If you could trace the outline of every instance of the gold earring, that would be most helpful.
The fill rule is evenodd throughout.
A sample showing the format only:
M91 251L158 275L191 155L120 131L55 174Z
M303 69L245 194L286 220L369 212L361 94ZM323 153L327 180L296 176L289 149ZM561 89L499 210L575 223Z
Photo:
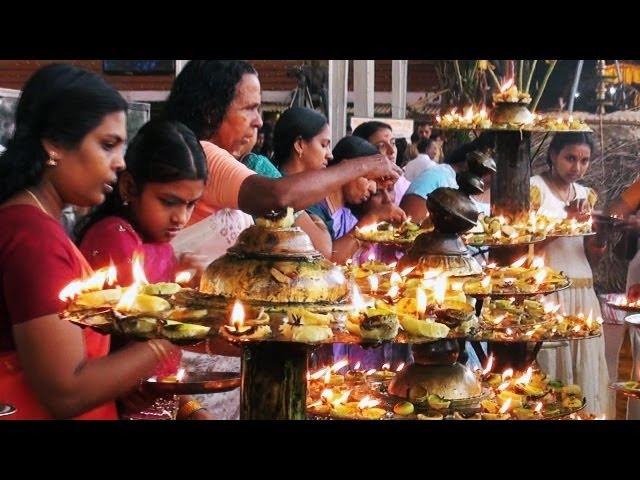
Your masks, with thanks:
M57 162L55 156L56 155L52 152L51 152L47 161L46 160L46 165L49 166L53 167L57 166Z

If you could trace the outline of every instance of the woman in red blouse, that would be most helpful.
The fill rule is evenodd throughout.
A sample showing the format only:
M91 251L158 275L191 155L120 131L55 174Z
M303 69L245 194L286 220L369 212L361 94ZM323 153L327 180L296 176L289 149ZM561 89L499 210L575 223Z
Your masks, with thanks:
M0 160L0 346L0 401L10 403L17 408L16 414L0 418L13 419L81 418L86 419L116 419L115 399L135 392L141 379L150 375L160 363L179 353L178 349L165 340L154 340L129 346L113 355L107 355L110 338L80 328L58 318L57 312L64 307L58 296L62 288L73 280L88 275L91 269L57 222L64 204L91 206L100 204L113 189L118 171L124 169L123 150L126 134L125 121L126 101L98 75L72 66L55 64L40 69L27 82L17 108L15 133Z

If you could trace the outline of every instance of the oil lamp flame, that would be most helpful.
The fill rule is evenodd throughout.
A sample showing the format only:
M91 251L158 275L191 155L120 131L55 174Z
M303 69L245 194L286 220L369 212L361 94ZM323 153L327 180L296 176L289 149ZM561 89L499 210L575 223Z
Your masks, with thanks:
M363 299L357 286L358 285L354 285L352 291L352 303L356 314L362 311L366 308L366 304Z
M347 359L343 359L343 360L337 362L332 366L330 370L334 372L338 372L341 369L348 365L348 361Z
M447 288L447 276L439 276L436 280L433 291L434 292L434 296L436 303L440 305L444 302Z
M371 369L367 371L365 375L367 376L371 375L376 372L376 369Z
M331 369L327 369L323 379L325 384L329 384L331 379Z
M534 275L535 282L536 284L540 284L544 281L547 276L547 273L549 273L545 270L541 270Z
M394 285L388 290L387 295L392 299L393 299L397 297L399 293L399 289L398 285Z
M376 259L375 252L374 254L373 252L368 255L368 261L371 262L375 261Z
M125 290L122 296L116 306L116 310L125 311L130 311L135 303L135 301L140 289L140 284L134 283L129 287Z
M487 289L490 285L491 281L491 277L487 275L488 276L483 277L483 278L480 283L483 289Z
M425 291L421 288L416 288L416 312L419 317L425 314L427 304L427 297Z
M503 414L507 412L508 411L511 404L511 398L507 398L507 399L502 406L499 411L500 414Z
M245 314L242 304L239 300L236 300L233 307L231 315L231 324L238 330L242 326L244 322Z
M536 257L535 256L532 262L531 267L536 269L543 268L544 268L544 258L539 256Z
M531 380L533 371L532 367L529 367L524 375L517 379L515 383L524 385L528 384Z
M509 368L505 370L502 375L503 380L506 380L512 377L513 377L513 373L514 373L512 368Z
M372 400L368 395L364 397L363 397L357 405L358 410L363 410L367 408L371 408L374 407L380 403L378 400Z
M314 373L310 375L310 379L313 380L317 380L324 376L325 372L326 372L327 368L325 367Z
M396 372L398 372L402 371L405 366L405 363L403 362L396 368Z
M483 371L482 370L482 375L486 375L492 370L494 361L494 356L492 355L490 355L488 359L487 364Z
M142 253L136 253L133 257L132 268L134 283L145 285L149 283L145 275L143 266L144 264L144 259Z
M368 277L368 279L370 286L370 291L374 294L376 293L379 287L379 280L377 275L373 274Z
M559 304L554 305L552 304L543 304L544 312L546 314L552 313L553 314L557 312L560 309L561 305Z
M177 373L176 376L176 380L177 382L181 382L183 379L186 373L186 369L184 368L180 368Z
M357 371L360 369L361 363L359 360L354 366L354 370Z
M184 284L188 283L191 279L193 274L189 271L185 270L177 273L175 278L175 282L179 284Z
M538 402L535 407L534 410L536 413L540 414L543 406L542 402Z
M71 300L81 293L82 293L83 289L83 282L78 280L74 280L62 289L59 294L59 299L65 302Z
M384 365L383 363L382 369L385 370L389 370L390 368L390 363L385 363Z
M513 86L514 82L513 78L510 78L500 86L500 93L503 93Z
M507 381L502 383L496 388L500 391L506 390L510 385L510 382Z
M110 264L110 265L107 270L106 280L107 286L111 287L116 285L117 281L117 270L111 259Z
M415 266L411 267L408 267L402 270L400 274L401 277L405 277L407 276L414 270Z
M511 267L516 268L522 267L525 263L528 257L524 256L519 259L511 264Z
M588 328L591 328L593 323L592 312L592 310L590 310L590 312L585 322Z
M392 272L391 276L390 277L390 283L392 286L396 286L401 283L402 283L402 279L400 275L396 272Z

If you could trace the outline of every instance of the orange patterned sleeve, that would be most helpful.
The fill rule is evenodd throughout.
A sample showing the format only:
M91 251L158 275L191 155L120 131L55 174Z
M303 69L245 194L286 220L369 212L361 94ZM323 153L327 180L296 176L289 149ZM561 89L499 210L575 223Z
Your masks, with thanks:
M215 213L219 210L225 208L237 209L240 188L245 179L256 173L237 160L225 150L209 142L201 141L206 156L208 168L208 178L203 197L196 206L189 223L191 225Z

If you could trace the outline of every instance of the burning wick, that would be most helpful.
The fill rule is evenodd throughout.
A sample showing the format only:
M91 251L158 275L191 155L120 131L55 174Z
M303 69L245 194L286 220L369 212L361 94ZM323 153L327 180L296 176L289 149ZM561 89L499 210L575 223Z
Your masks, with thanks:
M175 278L175 282L179 284L184 284L188 283L191 279L193 275L190 271L182 271L177 273Z
M396 372L400 372L405 367L405 363L403 362L396 368Z
M368 279L370 286L370 290L372 294L376 294L379 286L379 280L377 275L373 274L368 277Z
M494 358L492 354L488 359L487 364L485 368L482 372L483 377L484 376L488 374L492 369L493 368Z
M356 371L359 371L361 364L361 362L359 361L354 365L353 369Z

